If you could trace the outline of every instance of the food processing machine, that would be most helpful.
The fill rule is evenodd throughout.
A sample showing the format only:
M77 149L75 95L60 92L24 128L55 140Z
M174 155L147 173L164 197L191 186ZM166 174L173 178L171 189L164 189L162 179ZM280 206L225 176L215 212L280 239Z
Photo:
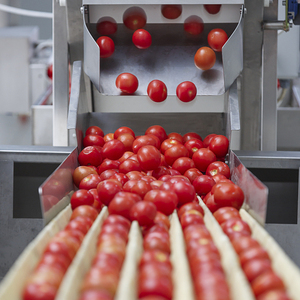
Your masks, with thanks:
M299 122L299 110L278 110L276 101L277 95L277 68L276 63L278 30L287 30L296 16L295 9L286 12L286 19L278 21L277 13L279 4L277 0L231 0L207 1L203 0L173 1L145 1L53 0L53 48L54 52L53 79L53 147L30 148L26 157L19 157L19 149L0 149L1 165L6 167L6 175L1 174L9 189L4 189L5 209L0 211L0 227L9 229L1 233L1 240L12 238L10 243L4 245L0 271L2 276L27 244L43 227L42 215L48 222L68 201L68 196L49 214L39 203L38 197L33 198L31 206L36 208L35 212L27 205L19 206L21 196L12 191L17 184L18 173L21 186L40 186L41 199L45 194L44 189L49 180L34 182L33 178L46 178L64 160L57 170L72 170L76 165L83 135L87 126L98 125L107 133L113 132L120 126L129 126L138 134L142 134L149 125L160 124L169 132L174 131L181 133L195 131L204 136L212 132L227 135L230 139L230 147L238 159L269 187L269 198L266 219L266 228L276 239L296 263L300 266L300 257L297 251L300 242L293 237L300 235L298 196L300 157L297 152L276 151L283 136L287 146L293 140L297 145L297 138L290 134ZM210 29L221 26L228 34L229 38L213 69L205 72L195 69L193 62L193 53L201 46L206 44L206 37ZM130 38L132 33L122 23L123 13L133 5L143 9L147 16L147 28L152 35L153 45L146 51L135 49ZM119 26L115 38L116 50L113 58L101 59L96 40L97 35L95 28L98 19L107 16L113 17ZM141 84L136 96L120 95L114 85L115 78L120 72L135 72ZM154 103L147 97L146 88L149 81L158 77L168 85L168 99L162 103ZM185 80L194 80L199 90L196 99L190 103L180 103L175 92L177 84ZM185 35L182 28L185 19L192 14L200 15L206 25L203 34L197 39ZM182 4L182 14L178 19L169 20L161 16L160 9L161 4ZM209 15L203 8L203 4L223 4L219 14ZM25 166L19 166L29 162L37 167L37 171L27 175ZM280 120L284 120L286 126L284 134L280 135ZM69 65L71 69L71 93L69 96ZM36 175L41 169L45 170L42 177ZM287 1L287 9L293 6Z

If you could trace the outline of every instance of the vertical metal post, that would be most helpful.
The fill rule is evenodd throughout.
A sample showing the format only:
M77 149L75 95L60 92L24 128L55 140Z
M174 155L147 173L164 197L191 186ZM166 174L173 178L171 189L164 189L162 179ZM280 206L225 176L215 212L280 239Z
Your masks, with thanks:
M277 89L277 43L278 35L277 30L264 30L263 49L263 71L262 104L261 137L261 151L277 151L277 94L276 96ZM264 20L267 22L277 21L278 9L278 1L274 0L270 6L264 10Z
M69 78L68 55L67 30L66 19L66 8L59 5L58 0L53 0L53 12L54 16L53 23L53 53L54 57L53 68L53 146L68 146L68 139L67 120L69 96Z
M241 150L260 150L261 104L262 58L263 33L262 26L263 19L264 1L260 0L245 0L245 6L247 10L244 20L244 32L243 51L244 63L242 75L241 106Z

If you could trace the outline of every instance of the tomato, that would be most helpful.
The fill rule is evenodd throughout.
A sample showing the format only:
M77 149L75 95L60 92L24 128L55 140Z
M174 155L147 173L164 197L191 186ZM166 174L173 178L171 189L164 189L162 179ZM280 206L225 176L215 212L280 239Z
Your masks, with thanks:
M70 220L72 220L76 218L78 216L86 216L93 220L93 221L97 218L98 214L97 210L94 208L88 205L81 205L74 209L70 218Z
M194 83L193 83L189 81L186 81L181 83L177 86L176 93L177 97L183 102L189 102L196 98L197 93L197 89Z
M187 142L183 145L188 149L189 153L189 157L192 158L193 154L198 150L204 147L202 141L198 139L193 138L186 141Z
M221 182L217 184L216 184L214 188L214 193L213 191L215 203L221 207L228 206L230 206L234 207L239 210L241 207L244 201L244 194L241 188L238 186L232 183L226 182Z
M199 35L203 32L204 28L204 24L203 20L199 16L193 15L189 17L184 21L184 31L192 35Z
M106 224L106 225L102 227L101 231L98 237L98 244L99 244L105 241L103 240L110 239L111 236L118 237L121 238L126 244L128 241L128 229L122 225L120 224Z
M126 27L132 30L136 30L144 27L146 24L147 17L145 12L142 8L138 7L130 7L124 12L123 17L123 22Z
M250 236L244 236L237 239L232 240L232 242L231 242L234 249L238 255L245 250L255 247L257 247L261 245L254 239Z
M181 143L183 144L183 138L181 134L175 132L171 132L173 133L168 134L167 138L169 139L173 139L177 140Z
M170 227L170 222L168 217L164 214L158 211L157 211L154 221L155 224L161 224L165 225L169 230Z
M92 207L96 209L98 213L101 211L104 205L100 200L98 194L96 187L95 189L91 189L87 191L94 197L94 201Z
M155 147L151 145L147 145L140 148L137 153L137 157L140 164L142 168L143 169L147 171L148 170L152 170L158 168L159 164L160 166L161 159L161 155L159 150Z
M208 38L207 36L209 46L215 51L217 52L221 52L222 50L223 45L225 44L228 39L228 37L226 33L223 29L216 28L216 29L211 30L208 35Z
M161 142L159 138L155 135L150 133L148 133L147 136L149 136L155 140L155 145L154 146L158 149L160 149Z
M168 254L170 254L171 250L170 247L170 243L169 239L165 238L167 237L161 233L157 232L153 232L148 234L144 237L143 244L144 251L145 250L159 250L164 252Z
M148 127L146 131L145 130L145 135L153 135L159 138L159 139L161 143L166 139L168 138L168 137L165 130L162 126L158 125L153 125L149 127Z
M102 17L97 21L96 28L97 32L102 36L112 35L116 33L117 29L117 24L115 20L111 17Z
M193 185L197 194L200 196L204 196L211 191L212 187L215 185L215 181L209 176L205 175L201 175L201 176L196 177L193 182Z
M157 179L158 179L163 176L165 175L169 175L170 173L168 168L164 166L159 166L159 167L153 170L152 175L154 177Z
M133 152L136 154L141 147L148 145L156 146L156 141L152 136L148 135L142 135L144 136L140 136L135 139L132 146Z
M285 288L284 284L280 277L273 272L275 271L266 271L260 275L252 281L251 285L253 292L256 297L268 291L273 290L284 290Z
M115 169L110 169L103 171L100 175L100 177L102 181L105 180L110 179L110 177L119 172L119 170Z
M203 141L204 147L207 148L208 147L210 142L215 135L216 137L216 134L210 134L206 136Z
M198 240L204 238L210 240L212 239L210 234L208 230L205 225L201 224L194 224L185 228L184 232L184 236L186 244L190 244L188 243L192 240Z
M93 220L86 216L77 216L77 217L69 222L65 228L65 230L69 231L76 230L82 231L83 234L86 234L93 223Z
M216 61L216 55L214 51L211 48L207 47L202 47L198 49L194 57L194 61L195 65L198 69L204 70L208 70L211 69L214 65Z
M103 138L104 137L102 137L98 135L94 135L90 134L91 135L86 135L83 140L83 145L84 147L91 146L95 146L93 145L99 146L103 146L105 142Z
M118 161L121 163L133 155L135 154L131 151L125 151L123 155Z
M123 133L125 134L120 135L117 139L121 141L124 145L125 147L125 151L132 151L132 146L135 139L132 135L128 133Z
M79 154L78 157L78 161L80 165L85 165L83 166L91 165L96 167L100 165L102 162L102 152L101 147L97 146L87 146L89 147L85 147Z
M135 203L142 200L140 196L136 194L127 192L118 192L114 197L110 203L109 202L108 210L110 214L117 214L122 216L130 220L130 210Z
M178 203L178 199L177 195L173 191L155 190L151 190L144 196L144 200L147 201L154 203L158 211L166 215L170 215L174 210L176 207Z
M240 263L242 267L243 268L246 263L255 259L265 259L270 260L270 258L266 250L259 245L260 246L253 247L246 249L239 254L239 257Z
M274 289L270 290L261 294L257 297L257 300L291 300L291 299L288 295L286 291L278 289Z
M250 283L257 277L261 274L266 271L271 271L272 269L271 261L267 259L252 259L254 260L250 260L243 265L243 270L246 276L246 277Z
M187 170L186 171L183 175L188 178L191 184L193 184L193 180L194 181L196 177L203 175L197 168L191 168Z
M180 222L183 230L189 226L191 225L198 224L204 224L203 215L197 210L190 210L183 213L180 219Z
M138 194L142 199L143 199L146 193L152 189L152 188L150 183L143 180L139 180L135 182L130 189L130 192Z
M180 219L183 214L184 213L189 211L190 210L194 210L199 211L203 216L204 214L203 208L198 204L196 203L187 203L180 207L180 209L178 211L178 216Z
M125 148L124 144L120 141L116 139L114 139L105 143L102 149L102 153L104 158L108 158L112 160L116 160L120 158L124 154L125 150Z
M103 131L100 127L96 126L92 126L88 127L88 128L85 133L85 136L90 134L95 135L101 135L99 136L104 137L104 135Z
M120 182L122 186L130 179L124 174L122 173L116 173L112 175L109 179L114 180L116 180Z
M107 142L114 139L114 133L109 133L105 135L104 138L105 142Z
M132 37L132 40L135 46L140 49L146 49L150 47L152 42L152 38L150 33L147 31L143 29L139 29L135 31Z
M154 224L154 220L157 212L157 208L156 207L153 203L146 201L142 201L133 205L130 211L130 217L131 221L132 221L136 220L139 224L141 226L149 226L153 224Z
M230 169L228 165L220 161L214 161L216 162L212 162L207 168L206 171L206 175L212 176L212 177L218 174L224 175L227 179L230 178Z
M110 180L105 180L100 182L97 187L97 191L101 202L106 205L110 205L109 204L117 193L121 191L122 191L122 185L114 180L112 180L108 179Z
M204 5L205 10L210 14L217 14L220 10L222 5L218 4L214 4L216 5Z
M92 290L87 290L83 292L80 296L79 300L94 300L98 299L105 300L113 300L114 298L110 293L104 290L90 289Z
M79 189L83 189L88 190L94 188L96 188L98 184L101 180L100 176L95 174L89 174L88 176L84 177L81 181L79 185Z
M164 152L175 145L179 145L178 144L182 145L183 144L179 142L179 141L175 139L170 139L168 138L166 139L161 143L160 150L162 154L164 154L166 153Z
M189 132L183 135L183 142L185 143L190 140L193 139L197 139L201 141L202 141L202 139L200 135L195 132Z
M98 166L97 171L99 175L103 172L107 170L114 169L118 169L120 164L121 163L117 160L106 159L108 158L104 159L100 166Z
M94 199L92 195L86 190L81 189L83 190L78 190L73 193L70 200L71 206L73 210L77 207L81 205L88 205L92 206L94 201Z
M129 159L128 159L121 163L121 164L119 168L120 173L122 173L126 174L132 171L141 171L142 169L140 163L137 161Z
M131 128L124 126L120 127L114 132L114 139L116 139L120 136L124 134L129 134L133 136L135 139L135 134L133 130Z
M105 36L100 36L96 41L97 45L98 44L100 51L100 57L102 58L106 58L110 57L114 53L115 47L113 40L109 37Z
M251 234L251 230L248 224L244 221L239 218L232 218L222 223L221 226L225 234L229 236L230 238L230 235L236 232L243 234L241 235L250 236Z
M217 157L224 157L228 152L229 143L228 138L222 135L215 135L211 140L209 144L209 149L214 152Z
M22 294L23 300L51 300L55 299L58 288L48 283L40 283L30 282L26 284Z
M140 298L138 299L140 300L167 300L167 298L155 295L149 295L151 296L147 296Z
M167 88L165 84L162 81L158 80L154 80L150 82L147 88L147 93L150 99L155 102L160 102L164 101L167 97Z
M229 219L234 218L241 218L239 212L236 208L232 207L224 207L220 208L213 214L218 223L221 225L221 224Z
M198 169L202 172L206 172L207 167L213 162L217 159L214 153L208 149L206 148L201 148L195 152L192 157L193 160L197 169Z
M182 174L183 175L188 169L195 168L195 165L192 159L188 157L180 157L176 159L172 166L172 168L176 170Z
M104 221L102 226L104 226L110 224L120 224L126 228L129 233L131 222L127 219L126 218L119 215L110 214Z
M226 176L225 176L221 174L216 174L218 175L213 175L212 178L214 179L216 183L223 182L228 182Z
M116 79L116 87L122 92L126 94L132 94L137 90L138 86L138 80L136 76L130 73L121 73Z
M164 17L168 19L176 19L181 15L182 11L182 5L162 5L161 8L161 12Z
M170 148L165 151L165 159L167 164L171 166L173 165L173 164L178 158L183 157L188 157L189 155L188 150L181 144L177 144Z
M130 180L139 180L144 176L143 173L142 173L139 171L130 171L132 172L128 172L126 175L129 179Z

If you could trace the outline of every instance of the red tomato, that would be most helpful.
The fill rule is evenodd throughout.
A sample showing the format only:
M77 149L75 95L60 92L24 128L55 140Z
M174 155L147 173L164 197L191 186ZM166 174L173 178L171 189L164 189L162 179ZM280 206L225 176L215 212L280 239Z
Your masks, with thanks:
M121 163L133 155L135 154L131 151L125 151L123 155L119 160L120 164Z
M252 281L251 285L253 292L256 297L268 291L273 290L284 290L285 288L284 284L280 277L273 272L275 271L266 271L260 275Z
M92 126L88 127L88 128L85 133L85 136L90 134L95 135L101 135L99 136L104 137L104 134L101 128L97 126Z
M147 145L140 148L137 153L137 157L140 164L142 168L143 169L147 171L148 170L152 170L158 168L159 164L160 166L161 159L161 155L159 150L155 147L151 145Z
M250 260L243 265L243 270L246 276L246 277L250 283L257 277L261 274L266 271L271 271L272 269L271 261L267 259L252 259L254 260Z
M136 154L141 147L144 146L149 145L156 146L156 140L150 135L142 135L144 136L140 136L135 139L132 146L133 152Z
M189 157L192 158L193 154L198 150L202 148L204 148L203 142L199 139L192 138L185 142L184 146L188 149L189 153Z
M270 258L266 250L260 246L255 246L257 247L254 247L246 249L239 254L240 263L242 267L243 268L246 263L255 259L265 259L270 260Z
M176 160L177 159L181 157L188 157L189 155L188 150L181 144L177 144L170 148L165 151L165 159L167 164L171 166L173 165L173 164Z
M183 138L181 134L175 132L171 132L173 133L168 134L168 139L173 139L177 140L181 143L183 144Z
M214 5L204 5L205 10L210 14L216 14L220 11L221 7L221 5L220 4L216 4Z
M131 224L131 222L127 219L119 215L115 215L111 214L105 219L102 226L104 226L110 224L120 224L127 229L128 233L129 232Z
M211 140L209 144L209 149L214 152L217 157L224 157L228 152L229 143L228 138L222 135L215 135Z
M122 216L130 220L130 211L133 205L138 202L142 200L140 196L136 194L127 192L118 192L114 197L110 203L109 202L108 210L110 214L117 214Z
M143 173L142 173L138 171L130 171L132 172L128 172L126 175L129 179L130 180L139 180L144 176Z
M217 52L221 52L222 50L223 45L225 44L228 39L226 32L222 29L217 28L210 31L207 38L208 38L208 43L211 48L215 51Z
M132 40L135 46L140 49L146 49L150 47L152 42L152 38L149 32L143 29L139 29L135 31L132 37Z
M161 8L161 12L164 17L168 19L176 19L181 15L182 11L182 5L162 5Z
M110 205L109 204L117 193L121 191L122 191L122 185L114 180L112 180L108 179L110 180L105 180L100 182L97 187L97 191L101 202L106 205Z
M184 31L192 35L198 35L202 33L204 29L204 24L203 20L199 16L193 15L189 17L184 21Z
M193 180L194 181L196 177L203 175L197 168L191 168L187 170L183 175L188 178L191 183L193 184Z
M251 234L251 230L248 224L244 221L239 218L232 218L222 223L221 226L225 234L229 236L230 238L230 235L236 232L238 232L246 236L250 236Z
M153 135L159 138L159 139L161 143L166 139L168 138L168 137L165 130L162 126L158 125L154 125L149 127L148 127L146 131L145 130L145 135Z
M178 211L178 216L180 219L183 214L184 213L189 211L190 210L194 210L198 211L203 215L204 215L204 211L202 207L199 204L195 203L187 203L180 207L180 209Z
M162 81L158 80L154 80L150 82L147 88L147 93L150 99L155 102L160 102L164 101L167 97L167 88L165 84Z
M105 142L107 142L114 139L114 133L109 133L105 135L104 138Z
M183 138L183 142L185 143L190 140L193 139L197 139L201 141L202 141L202 139L200 135L195 132L189 132L185 134L184 134Z
M114 53L115 47L113 40L109 37L105 36L100 36L96 41L100 49L100 57L102 58L106 58L110 57Z
M26 284L22 294L23 300L42 300L55 299L58 288L50 284L46 283L42 283L42 284L38 282L37 283L33 282L30 282Z
M216 137L216 134L209 134L208 137L207 135L203 141L204 147L207 148L208 147L210 142L215 135Z
M100 166L98 166L97 171L99 175L103 172L110 169L118 169L120 164L121 163L117 160L106 159L108 158L104 159Z
M136 76L130 73L121 73L116 79L116 87L126 94L132 94L137 90L138 86L138 80Z
M220 183L216 184L213 191L215 203L221 207L227 206L231 206L234 207L239 210L241 207L244 201L244 194L241 188L238 186L232 183L226 182L218 182Z
M124 154L125 150L125 148L124 144L120 141L116 139L115 139L105 143L102 149L102 151L103 157L108 158L112 160L116 160L120 158Z
M114 298L108 291L104 290L91 289L83 292L80 296L79 300L94 300L98 299L105 300L113 300Z
M200 196L204 196L211 191L212 187L215 185L215 181L209 176L205 175L201 175L201 176L196 177L193 182L193 185L197 194Z
M96 167L100 165L102 162L102 152L101 147L97 146L90 146L86 147L80 152L78 156L78 160L79 164L84 166L91 165Z
M170 215L174 210L176 207L178 202L178 198L176 194L172 191L156 190L151 190L144 196L144 200L147 201L154 203L158 211L166 215Z
M123 133L125 134L120 135L117 139L121 141L124 145L125 147L125 151L132 151L132 146L135 139L132 135L128 133Z
M144 27L146 24L147 17L145 12L142 8L138 7L130 7L124 12L123 17L123 22L126 27L132 30L136 30Z
M100 177L102 181L105 180L110 179L110 177L119 172L119 170L115 169L110 169L103 171L100 175Z
M250 236L243 236L236 239L232 240L232 245L237 254L239 255L245 250L255 247L259 247L260 245L257 241Z
M211 69L214 65L216 61L216 55L214 51L211 48L207 47L202 47L198 49L194 57L194 61L195 65L198 69L204 70L208 70Z
M149 295L151 296L147 296L140 298L138 299L140 300L167 300L167 298L159 296L153 295Z
M76 218L78 216L84 216L88 217L94 221L97 218L98 214L97 210L94 208L88 205L81 205L74 209L70 218L70 220L72 220Z
M161 224L165 225L169 230L170 226L170 222L168 217L164 214L158 211L157 212L157 213L155 217L154 222L156 224Z
M236 208L232 207L223 207L221 208L220 208L213 214L218 223L221 225L221 224L229 219L236 218L240 218L240 216L239 212Z
M168 254L170 254L171 250L170 249L170 242L168 238L162 233L158 232L154 232L147 234L144 238L143 242L143 246L144 250L159 250L164 252Z
M195 165L192 159L188 157L180 157L176 159L172 166L172 168L176 170L182 174L183 175L188 169L195 168Z
M270 290L264 293L260 294L257 298L257 300L291 300L291 298L287 295L286 291L278 289L273 289L275 290Z
M170 139L168 138L166 139L161 143L160 150L162 154L165 154L166 149L167 150L175 145L181 144L182 146L182 143L175 139Z
M223 182L224 182L224 179L226 183L227 179L224 175L220 174L216 174L218 175L213 175L212 177L215 181L216 183Z
M180 222L183 230L189 226L191 225L198 224L204 224L203 215L197 210L189 210L182 214L181 219L180 217Z
M104 18L100 18L97 22L96 27L97 32L102 36L112 35L116 33L117 29L117 24L115 20L113 18L109 17L102 17Z
M133 171L142 171L142 170L141 166L139 162L131 159L128 159L126 160L120 164L119 168L119 172L122 173L126 174Z
M92 195L86 190L76 190L72 195L70 200L71 206L73 210L77 207L81 205L88 205L92 206L94 201L94 199Z
M194 153L192 157L193 160L197 169L198 169L202 172L206 172L207 167L213 162L216 161L216 157L214 153L208 149L206 148L201 148Z
M115 180L114 179L120 182L122 186L130 179L124 174L122 173L117 173L113 174L110 178L111 180Z
M131 134L135 139L135 134L133 130L131 128L124 126L120 127L114 132L114 139L116 139L120 136L124 134Z
M88 191L94 198L94 202L92 206L92 207L96 209L98 213L101 211L104 205L100 200L98 194L96 187L95 189L91 189Z
M89 175L82 179L79 185L79 189L83 189L87 190L91 189L96 188L98 184L101 180L100 176L95 174L89 174Z
M228 165L220 161L217 161L213 162L207 167L206 171L206 175L212 176L212 177L218 174L224 175L226 178L230 178L230 169Z
M86 135L83 140L83 145L84 147L91 146L95 146L93 145L99 146L103 146L105 142L103 138L104 137L102 137L98 135L94 135L90 134L91 135Z
M189 81L186 81L181 83L177 86L176 93L177 97L183 102L189 102L193 100L196 97L197 93L197 89L194 83L193 83Z
M149 226L153 224L154 224L154 220L157 212L157 208L156 207L153 203L146 201L142 201L133 205L130 211L130 217L131 221L132 221L136 220L139 224L141 226Z
M146 193L152 189L151 185L150 183L143 180L138 180L138 181L134 183L132 187L130 188L130 192L138 194L142 199L143 199Z
M165 175L169 175L170 173L168 168L164 166L159 166L159 167L153 170L152 175L154 177L157 179L158 179L163 176Z

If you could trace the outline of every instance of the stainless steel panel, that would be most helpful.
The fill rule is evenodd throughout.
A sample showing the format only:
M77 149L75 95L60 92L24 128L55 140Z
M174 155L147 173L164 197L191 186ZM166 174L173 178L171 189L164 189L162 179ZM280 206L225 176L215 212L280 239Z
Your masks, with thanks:
M132 5L143 4L161 4L161 1L157 0L142 0L144 1L138 0L112 0L108 1L102 0L83 0L83 4L128 4ZM185 0L183 4L243 4L245 0L193 0ZM162 3L167 4L182 4L182 1L174 0L166 0Z

